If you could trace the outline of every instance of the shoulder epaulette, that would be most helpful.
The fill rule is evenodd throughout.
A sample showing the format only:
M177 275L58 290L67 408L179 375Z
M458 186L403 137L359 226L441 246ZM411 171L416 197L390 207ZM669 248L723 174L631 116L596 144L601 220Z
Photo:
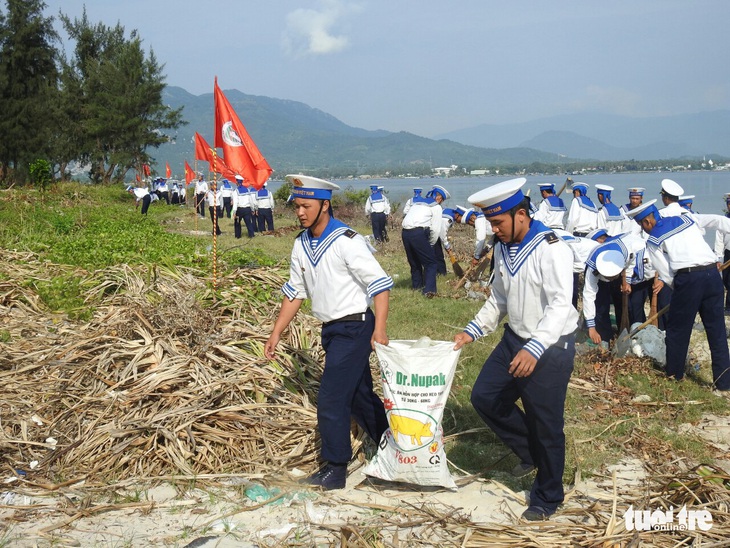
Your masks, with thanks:
M551 231L546 233L545 238L545 239L549 244L553 244L560 240L560 238L553 232Z
M352 229L349 229L344 232L344 235L348 237L349 238L354 238L357 234L357 232L356 231Z

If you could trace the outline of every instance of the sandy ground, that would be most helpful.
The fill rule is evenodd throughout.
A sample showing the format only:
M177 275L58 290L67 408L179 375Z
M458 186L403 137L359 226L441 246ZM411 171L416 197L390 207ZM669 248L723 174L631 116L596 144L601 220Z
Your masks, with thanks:
M361 531L369 527L380 531L383 539L405 546L439 520L435 518L423 520L424 512L448 516L455 523L499 524L523 527L540 527L520 521L519 517L524 509L526 492L514 492L500 482L492 480L474 480L453 491L373 481L363 475L361 467L349 474L346 489L326 492L303 489L295 485L280 498L269 503L256 503L254 490L269 496L275 491L256 482L213 489L191 489L180 492L168 483L143 491L119 491L120 500L106 508L99 502L88 503L86 516L75 513L83 503L83 486L68 488L50 498L22 495L20 490L2 492L0 514L4 530L0 539L0 546L127 546L226 547L269 546L301 543L305 545L336 543L349 528ZM591 518L581 510L589 506L611 512L614 483L610 470L605 476L579 482L568 491L564 508L553 520L585 522ZM614 468L619 495L640 489L646 475L640 461L629 460Z
M5 483L5 489L0 491L0 546L35 547L57 546L106 547L170 546L187 548L342 545L345 537L376 530L385 543L402 546L443 545L443 540L431 535L446 522L465 532L473 524L528 529L545 534L544 525L523 522L519 517L525 508L526 491L513 491L497 479L504 478L497 472L493 479L467 480L454 476L460 487L454 491L433 487L421 487L370 479L363 474L364 465L350 471L345 489L327 492L305 488L295 482L281 483L278 487L259 479L229 479L224 487L184 488L167 483L150 488L136 486L117 490L113 501L89 497L84 485L68 486L46 496L33 496L17 481ZM574 485L567 487L565 502L550 524L579 524L583 528L596 525L596 515L614 516L620 521L630 502L648 491L649 478L641 460L631 459L584 479L577 477ZM680 425L680 431L694 432L721 451L730 453L730 418L707 415L696 425ZM555 539L564 534L558 526ZM719 464L730 471L729 462Z

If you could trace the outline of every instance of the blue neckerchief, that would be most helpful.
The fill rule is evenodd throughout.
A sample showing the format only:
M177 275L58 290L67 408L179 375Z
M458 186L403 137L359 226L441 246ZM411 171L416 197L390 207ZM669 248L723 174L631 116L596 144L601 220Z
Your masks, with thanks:
M371 201L379 201L383 199L383 194L382 196L381 192L375 192L370 195Z
M619 208L614 204L610 202L607 202L602 205L607 214L606 219L610 221L618 221L623 219L623 216Z
M554 232L539 221L532 220L528 232L519 244L506 244L500 241L499 244L501 247L502 255L510 275L514 277L530 255L543 241L549 234L554 234ZM516 251L510 252L510 247L517 247Z
M548 204L548 209L551 211L566 211L566 208L562 199L554 195L550 195L544 199Z
M687 215L679 215L677 216L663 217L659 219L650 234L647 243L657 247L661 245L665 240L695 224L692 218Z
M239 195L243 195L248 193L248 188L243 185L239 185L236 189Z
M645 247L637 253L632 277L632 281L636 283L640 282L644 280L644 263Z
M222 184L222 188L228 189L232 189L233 188L231 184L227 181Z
M415 196L411 199L413 204L418 203L424 203L429 204L436 203L435 199L429 197Z
M576 198L579 202L580 206L593 212L597 212L598 211L596 207L589 197L581 195Z
M265 197L268 196L268 190L265 188L263 187L257 192L257 196L261 197Z
M341 221L331 217L322 234L316 239L312 236L311 229L307 229L300 234L300 238L305 252L311 264L316 266L329 248L339 236L352 229Z

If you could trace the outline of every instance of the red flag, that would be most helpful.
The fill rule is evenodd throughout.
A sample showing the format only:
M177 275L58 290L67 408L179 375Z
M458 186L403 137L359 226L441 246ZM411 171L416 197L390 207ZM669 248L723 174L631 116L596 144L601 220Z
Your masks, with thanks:
M209 162L211 171L222 174L225 177L232 181L234 180L236 174L226 163L223 158L217 155L214 149L209 146L209 145L200 134L196 132L195 135L196 150L195 154L197 159Z
M141 179L139 173L138 174L137 172L136 177L137 182L141 182Z
M166 178L171 178L172 174L172 172L168 162L166 162Z
M214 87L215 105L215 138L214 145L222 149L227 164L234 171L240 174L257 189L261 189L273 171L258 149L218 85L216 76Z
M150 168L151 167L147 164L143 164L143 171L145 176L149 177L151 173Z
M189 165L187 161L185 161L184 164L185 176L186 186L191 184L195 179L195 173L191 167Z

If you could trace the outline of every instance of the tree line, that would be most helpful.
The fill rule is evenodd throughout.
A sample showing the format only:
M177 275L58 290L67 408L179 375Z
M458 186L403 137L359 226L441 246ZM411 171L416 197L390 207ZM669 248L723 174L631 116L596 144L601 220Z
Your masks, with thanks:
M85 9L81 18L72 19L60 12L58 16L73 45L72 52L67 55L53 26L54 17L44 15L45 3L41 0L5 0L5 10L0 9L0 101L2 113L0 120L0 185L44 183L39 177L67 179L69 165L74 162L87 167L90 180L95 183L122 181L130 170L139 170L152 159L148 151L168 141L167 132L183 125L182 109L171 109L161 102L166 79L153 51L146 52L136 29L128 33L118 22L114 27L89 21Z

